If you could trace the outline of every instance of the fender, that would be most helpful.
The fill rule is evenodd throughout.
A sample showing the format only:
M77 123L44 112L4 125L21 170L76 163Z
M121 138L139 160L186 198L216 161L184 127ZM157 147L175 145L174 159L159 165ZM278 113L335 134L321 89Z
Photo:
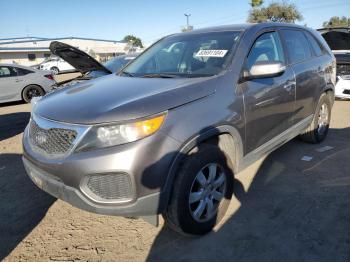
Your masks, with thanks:
M162 192L161 203L159 203L159 211L160 213L165 209L168 204L169 199L172 192L171 188L175 179L177 171L186 155L194 148L199 144L212 138L225 135L229 136L232 142L233 148L233 152L229 152L230 145L227 146L227 141L219 139L219 147L229 155L234 164L234 173L236 174L239 172L243 157L243 142L241 137L237 129L232 126L228 125L219 125L221 126L211 127L200 134L193 137L183 144L180 150L175 157L171 165L168 173L166 182Z

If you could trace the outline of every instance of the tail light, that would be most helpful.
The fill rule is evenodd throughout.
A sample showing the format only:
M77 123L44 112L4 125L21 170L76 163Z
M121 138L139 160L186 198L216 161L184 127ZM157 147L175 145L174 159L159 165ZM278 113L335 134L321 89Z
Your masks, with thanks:
M52 74L47 74L49 75L44 75L45 77L51 80L55 80L54 79Z

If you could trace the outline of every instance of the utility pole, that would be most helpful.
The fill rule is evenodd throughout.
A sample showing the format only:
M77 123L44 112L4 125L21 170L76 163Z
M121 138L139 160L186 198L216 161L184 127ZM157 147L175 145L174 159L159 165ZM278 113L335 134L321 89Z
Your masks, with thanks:
M186 30L189 30L189 16L190 18L191 14L183 14L186 16L187 24Z

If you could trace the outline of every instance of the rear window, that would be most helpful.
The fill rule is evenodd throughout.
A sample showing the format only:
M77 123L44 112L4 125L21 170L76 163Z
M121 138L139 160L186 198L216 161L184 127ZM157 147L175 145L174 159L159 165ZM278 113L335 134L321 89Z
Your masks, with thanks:
M320 44L319 43L310 33L306 32L305 32L312 48L316 56L321 56L323 54L323 50Z
M28 74L29 74L34 72L26 69L20 68L15 68L15 69L17 72L19 76L27 75Z
M286 44L286 47L290 62L293 63L297 63L309 59L313 56L312 55L308 41L305 36L303 32L296 30L281 30L281 32Z

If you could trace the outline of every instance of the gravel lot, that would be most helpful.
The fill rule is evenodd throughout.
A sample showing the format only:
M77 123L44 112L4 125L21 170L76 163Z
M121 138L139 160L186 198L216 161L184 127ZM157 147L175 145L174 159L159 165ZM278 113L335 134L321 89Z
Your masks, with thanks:
M320 145L305 144L295 139L247 169L236 177L235 190L235 197L223 222L211 233L201 238L187 238L179 236L162 225L156 228L139 219L130 219L97 215L80 210L50 196L35 187L26 175L21 160L21 144L22 132L29 118L30 105L19 103L0 105L0 260L11 261L186 261L194 260L211 261L219 260L240 261L350 261L350 101L336 101L333 111L331 127L328 139ZM325 146L333 146L331 150L321 153L315 150ZM305 155L314 157L309 163L300 159Z

